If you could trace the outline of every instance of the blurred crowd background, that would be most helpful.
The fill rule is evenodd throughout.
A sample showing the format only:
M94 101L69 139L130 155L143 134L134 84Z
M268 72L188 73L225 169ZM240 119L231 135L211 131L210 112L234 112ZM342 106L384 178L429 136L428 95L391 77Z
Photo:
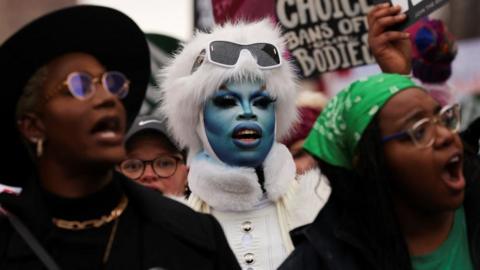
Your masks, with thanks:
M75 4L94 4L112 7L122 11L132 17L148 35L150 41L156 48L152 49L153 57L156 61L152 64L160 67L171 53L177 48L179 42L188 41L193 35L196 29L208 29L213 25L215 12L219 14L225 14L226 9L230 12L229 16L237 16L243 14L252 14L270 9L274 6L275 0L182 0L171 1L167 0L46 0L39 1L32 0L0 0L0 43L27 22L49 11ZM452 66L453 71L449 81L455 97L459 102L466 95L477 95L480 91L480 30L477 20L480 10L480 0L452 0L429 17L443 20L447 27L457 40L459 49ZM379 69L377 65L368 65L339 72L323 73L317 82L307 82L308 87L318 90L330 97L354 80L367 75L378 73ZM149 90L141 114L149 114L155 110L158 103L158 94L153 90Z

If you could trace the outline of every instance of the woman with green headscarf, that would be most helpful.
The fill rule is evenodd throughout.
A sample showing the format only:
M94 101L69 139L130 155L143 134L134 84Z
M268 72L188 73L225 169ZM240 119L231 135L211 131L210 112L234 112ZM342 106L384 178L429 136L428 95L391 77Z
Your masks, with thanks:
M380 74L353 83L333 98L323 111L306 141L304 148L317 158L323 173L329 178L332 186L332 194L329 202L310 226L293 232L296 249L279 269L347 269L478 269L480 256L480 228L479 207L480 189L469 192L465 188L469 179L464 178L462 168L464 153L461 140L457 132L459 127L459 109L457 105L442 107L425 91L417 86L406 76L390 74Z
M306 150L316 156L324 173L330 178L333 190L330 201L310 227L294 232L297 249L279 269L478 269L480 265L480 213L480 164L478 156L478 132L468 129L462 132L463 150L458 134L458 108L454 106L442 108L422 90L404 76L381 74L355 83L343 91L330 103L328 111L320 117L305 146ZM399 7L386 3L375 6L367 16L369 28L369 45L380 67L384 72L409 74L411 67L411 47L408 33L392 30L392 26L406 19Z

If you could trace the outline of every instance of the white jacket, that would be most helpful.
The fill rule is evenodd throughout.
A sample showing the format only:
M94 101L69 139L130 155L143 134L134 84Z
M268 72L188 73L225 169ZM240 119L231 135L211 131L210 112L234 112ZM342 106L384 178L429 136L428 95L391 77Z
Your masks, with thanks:
M276 269L294 248L288 232L298 227L312 222L320 210L325 204L331 192L328 180L320 174L319 170L313 170L301 176L296 176L294 160L287 148L281 144L275 144L264 162L265 187L266 193L263 193L253 168L247 168L231 167L209 158L203 154L192 160L189 176L189 184L192 191L188 204L194 209L201 212L213 214L219 221L224 230L230 245L243 269Z

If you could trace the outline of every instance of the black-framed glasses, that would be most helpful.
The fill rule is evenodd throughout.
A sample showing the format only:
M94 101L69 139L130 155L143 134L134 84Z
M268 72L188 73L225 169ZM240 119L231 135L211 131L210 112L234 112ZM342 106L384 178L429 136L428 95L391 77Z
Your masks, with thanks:
M142 177L145 171L146 165L150 164L154 172L158 177L165 178L172 176L176 172L178 165L178 163L184 161L180 157L168 155L161 155L152 160L128 159L124 160L120 165L120 170L123 174L132 179L138 179Z
M227 41L217 41L219 40L210 42L206 51L202 51L202 53L206 53L207 58L209 62L225 67L234 67L237 63L242 50L248 50L253 55L256 60L257 66L262 69L274 69L282 64L281 56L279 50L274 44L267 43L240 44Z
M69 74L65 80L60 87L66 87L72 95L76 98L80 100L84 100L88 99L93 96L96 90L95 83L101 83L104 89L108 91L112 94L122 99L126 97L129 91L130 82L124 74L118 71L108 71L102 74L101 78L94 77L89 74L85 72L80 72L76 71ZM47 97L47 101L51 96L51 95Z
M460 106L457 104L447 106L443 107L437 115L433 117L421 119L411 126L412 127L404 131L400 132L387 136L385 136L382 140L383 143L398 139L410 138L417 147L424 148L430 147L435 141L437 134L435 127L437 123L443 126L449 130L455 133L459 131L460 125Z

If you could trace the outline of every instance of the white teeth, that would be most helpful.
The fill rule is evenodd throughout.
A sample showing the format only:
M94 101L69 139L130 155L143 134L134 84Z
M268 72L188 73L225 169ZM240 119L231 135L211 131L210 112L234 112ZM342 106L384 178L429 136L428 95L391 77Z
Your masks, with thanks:
M100 137L105 138L115 138L116 134L115 132L111 131L103 131L105 132L100 132L99 135Z
M243 130L239 132L239 135L251 135L256 134L256 132L252 130Z
M452 157L450 161L449 162L449 163L453 163L458 162L460 161L460 157L459 156L456 156Z

